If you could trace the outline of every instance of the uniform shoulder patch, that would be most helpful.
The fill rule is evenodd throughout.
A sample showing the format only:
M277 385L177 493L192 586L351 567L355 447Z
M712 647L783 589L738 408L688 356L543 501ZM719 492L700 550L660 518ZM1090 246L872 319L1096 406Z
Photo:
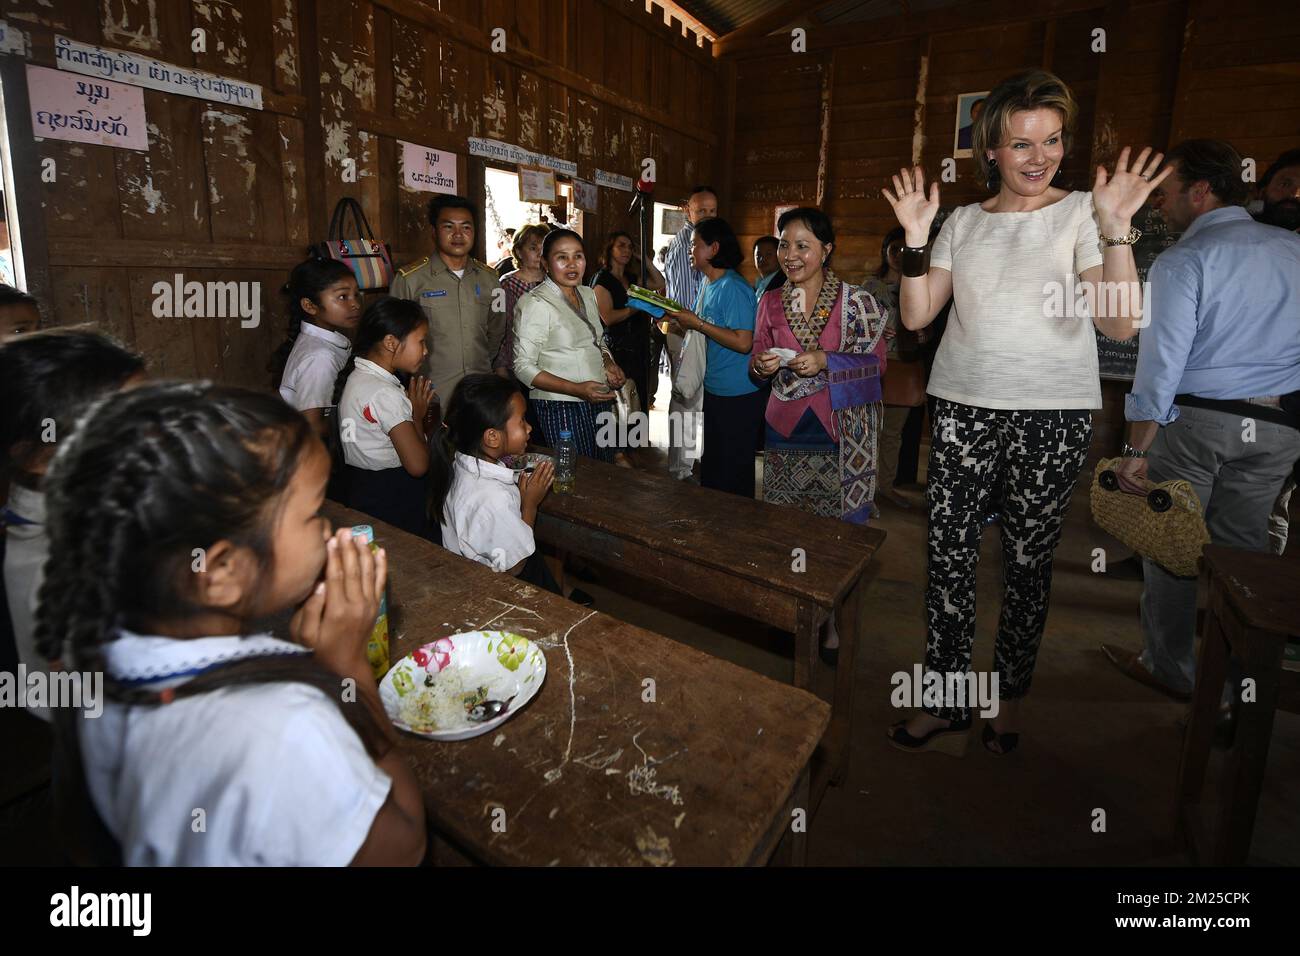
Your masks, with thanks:
M426 257L418 261L412 263L398 270L400 276L406 277L413 273L428 263L430 257Z

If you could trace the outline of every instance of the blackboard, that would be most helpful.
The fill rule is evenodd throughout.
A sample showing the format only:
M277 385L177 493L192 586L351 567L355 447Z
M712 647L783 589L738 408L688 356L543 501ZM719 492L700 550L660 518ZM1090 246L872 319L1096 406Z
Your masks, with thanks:
M1151 265L1159 254L1177 242L1178 235L1170 232L1166 223L1156 210L1145 205L1134 218L1133 222L1143 235L1134 246L1134 251L1139 281L1145 281ZM1126 380L1130 381L1134 378L1138 352L1138 342L1140 335L1123 342L1116 341L1096 332L1100 378Z

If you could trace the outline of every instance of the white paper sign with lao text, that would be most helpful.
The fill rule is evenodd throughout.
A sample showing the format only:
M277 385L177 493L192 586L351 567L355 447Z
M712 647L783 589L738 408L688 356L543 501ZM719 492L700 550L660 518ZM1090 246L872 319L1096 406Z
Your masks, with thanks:
M28 64L27 75L33 134L38 137L74 141L144 151L149 149L143 91L137 87L83 77Z
M398 140L401 147L402 183L406 189L451 194L457 194L457 154Z

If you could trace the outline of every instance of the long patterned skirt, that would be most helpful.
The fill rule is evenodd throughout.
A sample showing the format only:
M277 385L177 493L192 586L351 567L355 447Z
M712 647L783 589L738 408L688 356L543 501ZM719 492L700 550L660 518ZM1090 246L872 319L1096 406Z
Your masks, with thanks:
M572 433L577 454L611 463L618 447L603 447L597 442L598 418L604 412L616 414L615 402L590 403L581 401L545 400L530 399L530 405L535 408L541 432L541 441L553 449L558 442L560 430L567 430Z
M839 519L842 513L842 502L839 446L822 426L815 413L810 408L803 415L789 437L782 436L767 424L763 474L763 497L765 502L788 505L822 516Z

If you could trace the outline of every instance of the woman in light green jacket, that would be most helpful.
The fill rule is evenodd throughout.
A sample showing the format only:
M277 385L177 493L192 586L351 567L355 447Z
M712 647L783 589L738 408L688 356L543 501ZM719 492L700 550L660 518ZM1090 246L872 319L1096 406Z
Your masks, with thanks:
M543 244L543 262L548 278L519 299L513 318L515 349L514 368L517 377L528 389L545 442L554 447L563 431L571 432L578 454L612 462L617 444L597 442L597 432L606 421L616 421L614 391L623 385L625 377L603 341L603 328L594 291L582 285L586 264L581 237L571 230L557 229L548 234Z

